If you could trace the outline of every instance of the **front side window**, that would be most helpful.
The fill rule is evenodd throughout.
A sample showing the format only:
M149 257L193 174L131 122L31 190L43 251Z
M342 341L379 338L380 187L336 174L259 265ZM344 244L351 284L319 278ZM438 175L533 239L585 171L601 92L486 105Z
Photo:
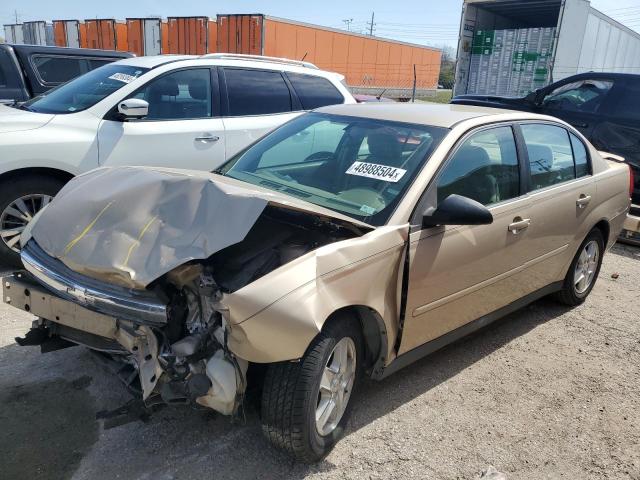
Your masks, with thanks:
M33 55L31 59L33 65L38 75L44 84L61 84L82 74L82 62L85 61L81 58L66 57L53 55Z
M517 152L512 127L498 127L478 132L471 136L457 149L437 180L437 198L439 203L450 195L455 194L467 197L486 205L492 204L518 197L520 190L520 181Z
M325 78L309 75L290 73L286 73L301 102L303 109L310 110L324 106L343 103L344 98L331 82Z
M21 108L41 113L64 114L77 112L89 108L142 75L150 69L126 65L110 64L91 71L64 84L26 102Z
M600 105L613 85L613 81L603 80L581 80L560 86L546 95L542 103L543 106L552 109L577 112L593 113L597 111Z
M575 179L575 170L571 144L568 132L563 127L545 124L528 124L521 127L527 150L531 175L532 189L534 190L547 187Z
M276 71L269 71L225 68L224 73L226 82L230 116L241 116L270 114L288 112L292 111L292 103L289 89L281 73Z
M145 99L149 104L148 114L144 120L176 120L206 118L212 117L212 95L210 70L206 68L181 70L158 77L150 81L143 87L133 94L133 98Z
M279 128L231 160L219 172L242 181L287 194L375 225L384 225L415 176L449 130L439 127L407 124L354 117L310 113L301 116Z

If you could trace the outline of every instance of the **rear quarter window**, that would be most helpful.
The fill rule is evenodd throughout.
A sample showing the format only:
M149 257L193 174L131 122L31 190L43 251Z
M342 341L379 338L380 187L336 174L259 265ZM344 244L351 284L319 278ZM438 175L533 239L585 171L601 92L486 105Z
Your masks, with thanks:
M322 77L292 73L286 73L297 94L305 110L310 110L324 106L343 103L345 98L328 79Z

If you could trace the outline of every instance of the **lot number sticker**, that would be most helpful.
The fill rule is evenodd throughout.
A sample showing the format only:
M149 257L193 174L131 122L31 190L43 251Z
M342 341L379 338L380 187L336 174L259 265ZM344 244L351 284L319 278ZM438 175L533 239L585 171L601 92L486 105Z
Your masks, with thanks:
M122 73L116 73L108 77L111 79L123 82L128 84L137 78L138 77Z
M355 175L394 183L399 181L403 177L406 172L406 170L399 168L376 164L363 162L354 162L346 172L346 174Z

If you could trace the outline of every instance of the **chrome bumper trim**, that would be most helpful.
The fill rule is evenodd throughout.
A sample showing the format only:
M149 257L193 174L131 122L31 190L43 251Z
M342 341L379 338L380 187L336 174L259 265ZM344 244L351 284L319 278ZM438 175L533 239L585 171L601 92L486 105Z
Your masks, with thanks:
M93 311L138 323L157 325L164 325L167 321L167 306L152 295L145 292L138 293L132 290L109 285L105 286L94 280L72 271L58 260L47 255L32 239L21 251L22 261L26 269L33 277L59 297L73 302Z

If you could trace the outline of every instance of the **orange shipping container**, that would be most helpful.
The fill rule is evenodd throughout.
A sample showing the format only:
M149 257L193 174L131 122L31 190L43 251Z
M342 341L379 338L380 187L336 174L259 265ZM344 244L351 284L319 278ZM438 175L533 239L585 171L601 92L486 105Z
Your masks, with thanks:
M128 51L134 53L139 56L146 55L158 55L161 53L162 41L162 33L161 20L158 18L126 18L127 34L127 47Z
M53 20L54 42L56 46L77 48L81 46L80 39L80 22L77 20Z
M209 36L208 29L210 21L208 17L170 17L167 19L168 27L168 38L167 51L162 53L181 54L190 54L201 55L207 53Z
M257 14L240 15L218 15L218 52L265 55L312 62L320 68L344 74L348 84L364 91L379 92L384 89L396 89L410 92L413 84L415 66L417 90L434 90L437 86L440 69L441 50L435 48L347 32L340 30Z
M122 44L122 39L119 43L116 38L117 34L122 32L116 30L116 21L113 19L85 19L86 33L86 47L91 48L109 50L116 50L118 43ZM126 29L124 41L125 46L124 50L126 51Z

